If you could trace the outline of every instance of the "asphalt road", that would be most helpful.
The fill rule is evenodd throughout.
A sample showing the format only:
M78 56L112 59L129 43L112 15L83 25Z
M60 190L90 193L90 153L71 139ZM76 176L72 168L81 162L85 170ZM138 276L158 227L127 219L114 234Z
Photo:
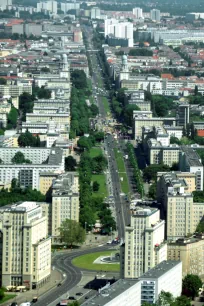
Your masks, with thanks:
M109 160L109 170L111 177L111 181L113 192L112 196L114 197L115 209L116 213L118 236L124 241L124 232L125 227L129 222L129 214L128 216L129 211L127 208L127 204L124 199L121 195L121 191L120 180L117 170L117 166L114 153L114 149L116 145L115 141L112 135L108 134L104 141L105 150L107 151L107 155ZM93 71L92 81L94 92L96 91L95 88L98 88L98 80L101 75L102 78L102 72L95 53L91 53L91 59ZM100 118L106 119L106 114L102 100L101 95L97 95L97 103L99 110ZM88 41L89 41L90 49L94 49L91 40L92 35L89 30ZM102 90L104 91L106 90L102 79L102 85L103 83Z
M76 257L81 256L79 255L87 254L98 251L104 251L111 248L107 246L94 248L87 250L83 250L73 251L70 253L60 254L55 257L52 263L55 268L62 271L63 274L66 274L66 278L60 287L57 287L49 292L40 297L38 302L35 305L37 306L54 305L58 304L63 295L67 295L69 291L73 288L80 282L82 275L80 269L72 265L71 261ZM127 206L125 202L123 197L121 197L120 179L117 170L117 166L113 150L115 146L115 142L112 135L107 135L104 141L104 146L106 147L107 153L109 160L109 171L111 175L111 180L116 213L116 218L118 234L121 239L124 240L124 230L125 226L129 221ZM93 85L93 92L96 92L95 88L98 88L99 76L102 73L97 61L96 54L93 53L91 56L93 71L92 81ZM106 114L102 100L101 95L97 95L97 99L95 101L99 108L100 117L106 119ZM88 38L90 46L93 50L91 39L91 33L89 32ZM103 86L103 91L106 88Z
M77 257L82 255L91 253L96 252L105 251L111 249L110 247L106 246L102 247L97 247L84 250L73 251L69 253L60 254L56 255L52 263L53 266L64 274L66 274L66 278L65 280L60 287L56 287L56 288L46 293L40 297L37 303L35 303L36 306L55 305L57 305L61 299L62 294L63 295L67 295L71 289L75 287L80 281L82 277L82 274L80 269L72 265L72 260Z

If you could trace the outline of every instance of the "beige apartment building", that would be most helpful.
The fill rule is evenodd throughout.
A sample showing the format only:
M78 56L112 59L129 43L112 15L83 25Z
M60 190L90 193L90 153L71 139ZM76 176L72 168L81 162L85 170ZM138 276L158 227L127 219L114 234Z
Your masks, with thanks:
M182 277L184 277L188 274L194 274L200 276L204 281L204 236L201 234L194 237L178 239L177 241L169 243L168 246L168 255L167 255L169 260L178 260L182 261Z
M42 194L47 195L51 195L52 193L52 184L54 179L56 179L59 174L60 173L50 172L41 172L39 176L39 190Z
M18 286L23 285L29 288L33 288L40 285L49 280L51 271L51 238L48 237L47 232L47 218L42 216L42 208L35 202L24 202L5 206L0 208L0 214L1 218L0 225L1 229L2 257L2 286Z
M136 278L140 276L147 271L162 261L167 259L167 245L164 241L165 222L162 220L160 220L160 211L155 208L149 208L137 207L133 212L131 216L130 226L125 227L125 246L121 246L121 277L130 278Z
M184 237L195 232L196 228L200 221L203 217L204 213L204 207L203 203L194 203L192 194L183 193L182 189L181 191L173 191L168 194L167 199L167 240L176 240Z
M158 172L157 175L157 199L159 203L161 203L164 208L164 209L166 213L167 205L167 200L168 192L174 189L178 188L183 187L185 192L187 193L191 193L196 190L196 176L194 173L186 172L175 171L171 172Z
M59 228L64 220L69 219L74 220L78 222L79 220L79 182L78 173L74 172L67 172L64 174L59 175L53 182L52 187L52 234L53 242L59 242Z

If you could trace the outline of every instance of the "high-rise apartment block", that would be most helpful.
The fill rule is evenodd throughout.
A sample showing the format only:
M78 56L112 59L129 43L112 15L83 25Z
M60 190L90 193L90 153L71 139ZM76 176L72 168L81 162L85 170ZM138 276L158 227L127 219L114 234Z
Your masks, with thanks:
M42 216L42 209L36 202L24 202L5 206L0 208L0 214L1 218L0 225L2 234L1 236L3 248L2 249L2 286L18 286L23 285L29 288L33 288L49 280L51 269L51 239L47 234L47 218Z
M150 12L150 19L153 21L160 22L160 10L154 9L153 8Z
M133 8L133 14L134 14L136 19L140 19L143 18L143 10L140 8Z
M12 6L12 0L0 0L0 8L1 10L5 10Z
M162 205L162 209L166 217L167 226L166 231L167 240L172 240L174 241L187 235L194 233L198 224L203 217L204 213L204 207L203 203L193 203L193 197L192 192L195 187L195 177L190 173L158 173L157 192L157 199Z
M37 12L46 11L50 12L51 14L56 15L57 13L57 1L51 1L53 0L49 1L41 2L37 3Z
M191 237L187 238L178 239L177 241L168 243L168 251L167 255L169 260L178 260L182 261L182 277L184 277L188 274L194 274L203 277L204 273L204 237L202 234L198 234Z
M134 210L131 216L130 226L125 227L125 246L121 246L121 276L127 278L136 278L140 276L145 272L152 268L159 263L167 258L167 246L164 240L164 236L165 222L160 219L160 210L153 208L147 208L137 207L135 211Z
M185 129L188 123L189 125L190 119L190 108L189 104L185 103L187 104L180 104L178 107L177 115L178 119L178 125L181 126L185 127Z
M128 39L128 45L129 47L133 47L133 23L129 22L119 22L118 20L114 19L106 19L105 22L105 37L109 36L107 35L112 35L117 38L123 38Z
M96 7L93 7L91 10L91 19L100 19L101 17L101 13L100 8Z
M52 190L52 232L53 242L59 242L59 228L64 220L68 219L72 220L79 221L79 187L78 174L74 172L69 172L60 175L53 181Z

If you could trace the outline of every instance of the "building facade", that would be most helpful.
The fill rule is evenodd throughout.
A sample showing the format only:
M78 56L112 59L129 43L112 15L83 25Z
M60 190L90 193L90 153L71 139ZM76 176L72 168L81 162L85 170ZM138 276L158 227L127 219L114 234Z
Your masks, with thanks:
M5 206L0 208L1 222L1 227L3 243L2 254L2 286L18 286L23 285L31 289L49 280L51 269L51 238L48 237L47 232L47 218L42 216L42 209L36 202L24 202Z
M130 226L125 228L125 248L124 253L124 258L121 259L121 276L128 278L136 278L140 276L145 272L152 268L161 261L165 260L167 257L167 246L164 242L164 234L165 222L160 219L160 211L157 209L137 207L137 209L132 213L131 218Z

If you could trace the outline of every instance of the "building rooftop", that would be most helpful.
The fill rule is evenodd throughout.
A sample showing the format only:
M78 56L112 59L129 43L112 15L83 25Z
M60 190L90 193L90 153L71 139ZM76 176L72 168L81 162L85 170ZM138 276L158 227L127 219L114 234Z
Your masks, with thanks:
M0 209L2 211L15 211L24 212L28 212L39 207L40 207L38 203L36 202L27 201L23 202L19 202L14 204L10 204L2 207Z
M159 278L169 271L174 267L181 264L181 261L179 261L167 260L162 262L150 270L145 273L139 278L140 280L151 279L155 279Z
M180 238L175 241L169 242L169 245L174 246L172 245L179 246L185 246L185 245L194 243L198 242L202 240L204 240L204 236L202 233L188 238L187 237L183 238Z
M185 153L186 158L190 167L191 166L203 167L202 162L201 164L201 160L199 156L195 150L193 148L186 146L182 145L184 146L181 146L181 149L183 153Z
M75 172L66 172L66 173L59 175L53 182L52 186L53 192L53 196L64 196L68 194L71 194L76 193L76 189L75 191L73 187L74 183L74 178L79 175Z
M112 300L116 298L121 294L139 282L139 280L131 280L119 279L118 281L111 285L108 285L101 289L98 294L94 296L87 301L82 304L84 306L91 306L89 305L102 306L108 304Z

